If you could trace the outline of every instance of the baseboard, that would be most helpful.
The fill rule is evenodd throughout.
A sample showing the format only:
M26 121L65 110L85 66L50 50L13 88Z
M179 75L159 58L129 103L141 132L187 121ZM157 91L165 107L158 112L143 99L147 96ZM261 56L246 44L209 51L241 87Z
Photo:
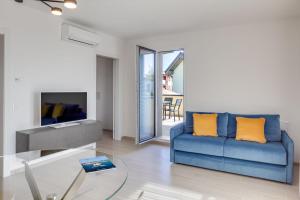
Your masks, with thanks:
M159 140L151 140L153 141L149 141L153 144L157 144L165 146L170 146L170 142L169 141Z
M135 141L135 137L127 136L122 136L121 140L125 139L126 140L130 140Z
M150 142L145 142L146 145L146 143L157 144L165 146L170 146L170 145L169 141L155 140L155 139L153 140L148 141ZM125 139L124 140L134 141L135 143L135 137L125 136L124 135L121 139L121 140Z

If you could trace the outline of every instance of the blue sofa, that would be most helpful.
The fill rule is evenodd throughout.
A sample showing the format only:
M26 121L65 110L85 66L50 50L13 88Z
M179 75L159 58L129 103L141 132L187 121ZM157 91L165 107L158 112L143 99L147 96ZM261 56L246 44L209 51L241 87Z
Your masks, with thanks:
M293 180L294 145L292 140L285 131L280 130L280 115L241 115L226 113L218 113L217 124L218 137L201 137L192 135L193 129L193 112L187 112L185 122L173 127L170 132L170 158L171 162L227 172L277 181L285 183L292 184ZM236 116L255 118L262 117L266 119L265 128L265 134L267 141L266 145L253 142L241 141L235 140L236 128ZM205 112L196 112L203 114Z

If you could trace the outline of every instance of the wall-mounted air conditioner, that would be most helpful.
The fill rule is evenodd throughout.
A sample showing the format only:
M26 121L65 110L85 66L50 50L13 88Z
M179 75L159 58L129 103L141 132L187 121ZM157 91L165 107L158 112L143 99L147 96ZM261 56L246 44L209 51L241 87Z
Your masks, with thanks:
M79 43L85 45L93 47L97 46L99 42L99 36L94 33L90 32L78 27L68 24L64 24L66 23L62 24L62 40Z

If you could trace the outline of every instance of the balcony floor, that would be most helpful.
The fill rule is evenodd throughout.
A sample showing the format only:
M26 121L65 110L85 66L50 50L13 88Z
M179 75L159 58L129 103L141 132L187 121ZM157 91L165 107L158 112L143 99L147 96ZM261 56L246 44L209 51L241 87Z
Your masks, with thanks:
M170 129L180 123L183 122L183 117L180 117L180 121L177 116L176 119L175 123L174 121L174 118L163 120L162 125L162 137L159 139L166 140L170 140Z

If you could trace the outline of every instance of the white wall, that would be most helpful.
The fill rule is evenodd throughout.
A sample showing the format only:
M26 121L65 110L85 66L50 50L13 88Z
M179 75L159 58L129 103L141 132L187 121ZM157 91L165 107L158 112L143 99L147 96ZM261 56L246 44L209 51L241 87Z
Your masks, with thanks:
M96 119L96 54L118 59L119 69L117 78L119 85L118 90L120 114L117 123L124 136L136 136L136 44L159 50L171 50L184 48L185 52L184 81L185 105L187 110L214 111L223 111L243 113L280 113L283 120L289 121L289 132L296 145L296 155L299 160L300 144L300 104L299 86L300 82L300 20L295 20L219 28L219 29L202 30L194 32L130 40L123 48L123 41L107 34L99 33L100 41L99 47L95 50L69 43L60 40L60 26L62 22L61 18L26 7L11 0L0 0L0 33L4 33L6 45L5 52L5 99L6 103L5 116L5 149L7 154L15 151L15 131L38 126L38 95L41 90L82 90L88 92L89 100L89 118ZM14 81L17 77L21 81Z
M4 35L1 35L0 33L0 155L3 155L3 134L4 129L3 125L4 119L4 98ZM4 170L2 168L3 164L1 159L0 162L0 171Z
M127 79L131 81L125 92L128 94L124 103L133 102L127 109L127 113L136 113L135 72L135 49L137 44L160 51L172 50L181 48L185 49L184 76L185 110L206 111L222 111L241 113L277 113L281 114L281 119L289 122L289 134L294 139L296 147L296 157L300 159L300 94L299 90L300 80L300 20L290 20L288 21L283 21L218 28L218 29L203 30L187 33L178 34L136 39L129 41L127 45L128 69ZM135 136L135 121L131 120L132 118L136 119L135 115L128 120L123 124L127 124L126 133L131 136Z
M179 94L183 94L184 93L183 88L184 87L183 84L184 79L183 81L184 65L184 61L182 61L177 67L174 72L173 77L173 91Z
M117 38L103 33L99 33L100 43L99 47L95 49L90 48L71 43L65 42L60 40L62 18L46 13L18 4L11 0L1 0L0 5L1 10L0 25L0 32L4 32L6 45L5 74L5 99L6 103L5 120L5 146L6 153L15 153L15 131L35 127L39 125L39 91L88 91L88 119L96 119L96 54L114 57L119 59L119 64L122 65L122 49L123 41Z
M97 79L96 77L97 83L96 89L97 93L97 103L96 101L97 108L96 119L103 122L103 128L109 130L113 130L113 101L114 103L113 94L113 59L99 56L97 58Z

